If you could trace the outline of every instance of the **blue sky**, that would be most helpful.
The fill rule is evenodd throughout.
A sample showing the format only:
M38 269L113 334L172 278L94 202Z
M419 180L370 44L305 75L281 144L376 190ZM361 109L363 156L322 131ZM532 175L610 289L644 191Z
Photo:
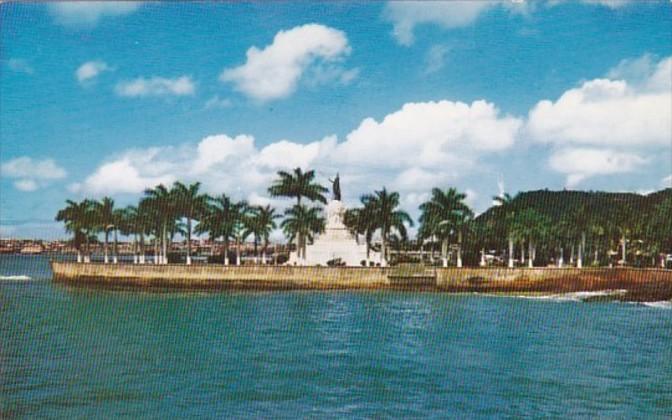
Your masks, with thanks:
M322 181L340 171L346 203L355 203L359 195L384 186L401 192L404 207L414 214L432 187L455 186L469 194L469 201L478 212L488 207L494 194L532 189L599 189L613 191L650 191L672 186L672 7L671 1L562 1L529 2L336 3L118 3L2 4L0 87L0 236L62 238L65 232L52 219L67 198L112 196L120 206L136 201L144 187L160 182L200 180L208 193L227 193L259 203L270 202L264 191L276 171L299 165L316 169Z

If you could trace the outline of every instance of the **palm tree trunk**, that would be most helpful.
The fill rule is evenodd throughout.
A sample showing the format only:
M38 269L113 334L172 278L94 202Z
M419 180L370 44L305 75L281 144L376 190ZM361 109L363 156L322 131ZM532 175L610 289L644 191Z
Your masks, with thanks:
M524 264L526 260L526 258L524 242L521 242L521 260L521 264Z
M259 255L258 254L258 240L256 236L255 235L253 243L254 247L254 263L255 265L259 263L258 259Z
M558 267L561 268L563 267L564 261L564 249L561 245L560 248L560 255L558 261Z
M109 260L108 250L109 232L108 230L105 230L104 237L104 264L108 264Z
M113 263L116 264L118 263L118 232L116 228L114 231L113 241L114 239L113 258Z
M381 258L382 256L381 266L383 267L387 266L387 251L386 236L386 232L383 231L381 237Z
M462 252L461 254L462 246L462 231L458 229L458 241L457 260L457 266L458 268L462 268Z
M163 227L163 239L162 264L167 264L168 262L167 256L168 248L168 237L167 226L167 222L164 222Z
M572 265L574 264L575 246L573 242L571 246L570 259L570 265Z
M509 244L508 261L508 267L513 269L514 265L514 242L511 236L508 240Z
M598 252L598 248L597 243L594 247L594 256L593 265L597 266L598 264L598 257L599 259Z
M480 251L481 257L479 265L482 267L485 267L486 265L485 252L485 248L481 248L481 253Z
M85 263L89 263L91 262L90 245L89 237L89 233L87 230L85 240L86 247L86 251L84 257L84 261Z
M229 239L228 237L224 239L224 262L225 266L228 266L229 264Z
M583 264L583 256L585 249L585 232L581 232L581 241L578 248L577 264L577 268L582 268Z
M626 236L624 235L622 235L622 265L625 266L626 264L627 251L626 250Z
M445 237L442 241L441 249L442 261L442 265L445 269L448 265L448 260L447 256L448 246L448 241Z
M145 250L144 233L140 233L140 238L139 251L140 249L139 262L141 264L145 264Z
M139 255L138 248L138 236L139 235L135 234L132 236L134 237L133 242L133 264L138 264Z
M266 255L268 244L268 240L266 239L265 238L263 244L262 248L262 252L261 263L264 265L266 265L267 261Z
M187 217L187 249L186 264L189 265L191 264L191 231L192 223L191 218Z
M528 250L529 252L528 267L531 268L533 267L533 253L534 255L533 246L534 248L533 243L531 239L529 242L528 240Z
M240 241L238 237L236 239L236 265L239 266L241 265L241 258Z
M82 253L80 249L77 249L77 263L82 263L83 259L82 258Z

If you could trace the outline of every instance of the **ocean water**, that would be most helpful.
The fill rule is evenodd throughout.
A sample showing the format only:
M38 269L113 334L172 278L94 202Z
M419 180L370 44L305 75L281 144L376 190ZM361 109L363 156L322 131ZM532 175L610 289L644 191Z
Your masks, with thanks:
M0 418L183 417L416 417L568 417L667 418L672 417L672 308L664 303L649 305L609 302L584 302L579 299L530 299L476 295L384 292L189 292L114 290L54 285L45 257L1 257L0 262Z

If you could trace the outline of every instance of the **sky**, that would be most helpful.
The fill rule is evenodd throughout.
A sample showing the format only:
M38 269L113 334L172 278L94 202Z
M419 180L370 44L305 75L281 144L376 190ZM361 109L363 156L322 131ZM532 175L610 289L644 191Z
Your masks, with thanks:
M287 200L269 198L266 190L278 171L300 167L314 169L321 184L339 172L345 205L356 205L360 195L383 187L400 192L402 207L414 216L433 187L455 187L467 193L467 202L479 213L490 207L493 195L538 189L567 189L648 192L672 186L672 1L559 0L505 1L402 2L148 3L1 3L0 13L0 237L55 239L68 237L53 217L68 199L113 197L119 207L136 202L144 189L162 183L201 181L204 192L228 195L254 203L287 206Z

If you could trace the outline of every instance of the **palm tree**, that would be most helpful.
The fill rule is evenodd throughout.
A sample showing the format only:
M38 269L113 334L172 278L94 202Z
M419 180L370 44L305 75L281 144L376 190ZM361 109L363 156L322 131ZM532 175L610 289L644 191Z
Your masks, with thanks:
M258 206L252 208L250 216L247 217L245 221L247 235L253 235L254 239L254 243L255 263L257 263L258 252L257 251L258 243L263 240L262 253L262 264L266 264L266 252L268 245L270 234L277 226L274 220L280 217L270 205Z
M285 171L280 171L277 173L279 177L268 189L269 194L273 197L288 197L297 199L297 205L301 205L301 199L304 197L311 201L318 201L326 205L326 199L323 195L329 190L314 181L315 175L314 169L304 172L298 167L294 169L293 173L289 173Z
M420 217L421 229L423 236L431 235L436 237L442 241L442 256L443 266L447 268L448 262L447 254L450 237L457 234L459 243L461 246L463 229L467 222L473 217L473 213L464 202L466 198L466 194L460 193L454 188L450 188L444 192L438 188L432 189L432 198L419 206L422 213ZM461 248L458 249L457 264L458 267L462 267Z
M138 239L139 231L138 227L139 221L139 215L137 207L130 205L122 209L118 209L116 212L116 222L117 230L124 236L133 236L133 263L138 264ZM116 236L115 238L115 248L116 246Z
M512 228L515 216L515 197L513 197L507 193L501 194L503 195L493 197L494 202L504 213L504 217L503 217L507 232L508 240L508 267L513 269L514 263L514 238Z
M64 222L66 231L73 234L73 245L77 252L77 262L80 263L83 261L82 254L82 242L86 241L88 245L88 234L87 230L91 222L91 210L90 201L86 200L81 202L77 202L70 200L66 200L66 207L58 211L55 220L60 222ZM88 253L88 246L86 250Z
M282 228L290 242L297 239L297 257L299 261L305 262L306 256L306 245L308 241L312 241L316 233L323 232L325 227L325 220L321 215L321 211L319 207L308 207L298 204L285 211L285 218L281 223Z
M672 197L669 197L656 206L652 212L652 216L649 221L647 235L650 241L654 244L654 248L660 255L660 267L665 269L665 256L662 250L672 251Z
M114 201L109 197L105 197L99 202L95 202L95 212L98 226L102 231L104 235L104 262L106 265L109 261L109 234L114 228Z
M362 200L363 207L345 210L344 219L344 224L357 239L359 235L364 236L366 247L366 266L370 265L370 251L372 244L373 235L377 229L373 213L373 207L371 203L366 200Z
M118 249L118 235L120 228L123 224L127 223L127 216L126 209L115 209L113 212L113 263L117 265L119 256Z
M636 223L633 223L634 217L633 211L628 202L624 202L612 210L611 220L612 220L615 233L617 232L620 237L622 255L621 262L623 266L627 265L627 245L628 239L633 231L633 227Z
M386 265L388 261L387 248L389 237L393 230L396 230L404 241L407 237L406 224L413 227L413 222L409 215L404 211L398 209L400 198L397 192L389 193L384 186L383 189L362 197L361 201L370 208L371 214L376 226L381 232L381 250L382 264Z
M277 172L279 178L268 188L269 194L273 197L283 197L296 198L296 204L300 206L304 197L311 201L318 201L325 205L327 201L324 195L328 189L314 181L315 175L314 169L304 172L299 166L291 173L284 171ZM300 235L296 237L297 245L297 257L302 243L306 241Z
M533 263L536 257L536 244L544 239L547 235L547 226L550 226L550 219L535 209L533 208L526 208L516 214L513 226L513 236L521 241L521 263L525 260L524 248L523 244L527 241L528 249L528 266L533 268Z
M241 209L241 203L235 203L227 195L223 194L221 196L209 199L202 220L197 226L195 232L199 234L207 233L213 242L222 237L224 244L224 261L225 265L229 265L229 260L228 256L230 240L234 237L234 228L237 222L239 216L238 214Z
M162 184L154 188L145 190L144 205L151 213L155 218L156 227L155 228L155 238L160 239L155 245L155 263L167 264L168 231L169 225L173 223L174 219L174 205L170 191ZM159 254L158 246L159 242L162 246L162 250Z
M174 208L176 216L186 218L187 222L186 225L187 249L186 264L191 265L191 246L192 220L202 216L208 202L208 196L204 194L199 194L200 183L196 182L187 186L180 182L175 182L171 190L173 197Z
M236 265L241 265L241 248L249 234L246 229L245 221L251 216L251 208L246 201L243 200L235 204L233 208L234 209L232 223L232 235L235 241L236 249Z

